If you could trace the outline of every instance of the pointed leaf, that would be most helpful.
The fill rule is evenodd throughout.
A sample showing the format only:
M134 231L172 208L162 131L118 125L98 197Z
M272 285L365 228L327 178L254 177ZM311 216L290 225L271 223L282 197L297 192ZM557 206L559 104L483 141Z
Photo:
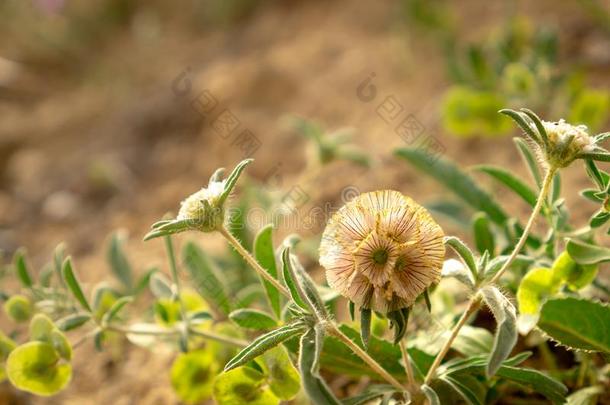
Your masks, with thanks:
M583 265L594 264L610 261L610 249L605 247L591 244L575 239L569 239L566 246L567 251L572 259L576 262Z
M91 312L91 308L83 292L80 284L73 270L70 257L64 261L62 272L63 278L71 292L84 309Z
M277 322L269 315L261 311L253 309L239 309L229 313L229 318L239 326L247 329L260 330L266 330L271 329L277 326Z
M396 155L405 159L421 171L433 177L456 195L478 211L482 211L488 214L491 220L498 224L503 224L508 218L506 214L503 210L486 191L482 190L472 178L461 170L452 162L444 158L440 158L431 163L428 152L420 149L403 148L395 151Z
M107 253L107 259L110 264L111 269L114 274L128 290L131 290L133 286L133 274L131 266L123 250L122 246L124 239L124 235L120 232L116 232L111 237Z
M421 389L431 405L441 405L440 399L439 398L437 394L431 387L426 384L421 385Z
M340 401L336 398L319 374L316 365L319 361L319 357L322 350L323 341L317 333L315 329L311 328L301 337L299 355L299 368L304 388L310 400L317 405L341 405Z
M361 337L364 348L367 349L370 335L371 325L371 315L372 313L370 309L361 308L360 313L360 319Z
M513 191L532 207L536 204L537 197L537 193L533 191L530 187L510 172L501 168L490 165L482 165L474 167L474 169L489 175L500 182Z
M221 206L230 194L235 186L238 179L245 168L245 167L253 161L253 159L245 159L240 162L233 170L229 175L226 180L225 189L221 195L218 199L218 204Z
M480 254L482 254L486 251L493 255L495 251L495 238L493 233L491 229L491 225L489 219L485 213L479 213L475 215L473 222L473 227L475 240L475 244Z
M255 339L250 345L245 348L226 364L224 370L228 371L245 364L272 348L289 339L303 332L305 327L302 323L291 323L269 332Z
M257 261L274 279L278 280L278 275L272 237L273 225L270 224L263 228L256 237L254 243L254 255ZM280 296L279 292L275 286L265 280L262 280L270 306L278 319L280 317L281 309Z
M530 174L537 185L540 187L542 180L539 168L538 167L537 160L534 154L531 149L525 141L521 138L513 138L514 143L517 147L522 158L529 170Z
M22 249L18 249L14 256L14 264L17 275L19 279L23 286L27 288L31 288L33 284L32 278L29 273L25 259L25 251Z
M470 271L472 275L472 279L476 281L478 278L478 273L476 263L472 252L465 243L456 237L451 236L449 237L445 237L444 242L452 248L459 256Z

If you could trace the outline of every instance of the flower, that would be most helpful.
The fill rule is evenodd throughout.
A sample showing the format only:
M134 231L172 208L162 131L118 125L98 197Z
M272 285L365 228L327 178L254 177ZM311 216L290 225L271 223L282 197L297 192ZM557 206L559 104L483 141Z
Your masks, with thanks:
M439 281L445 253L442 230L426 210L411 199L396 191L386 190L362 194L351 201L334 214L324 231L320 247L320 263L326 270L327 280L330 286L362 308L369 309L385 314L411 306L419 295L423 293L431 284Z
M561 119L556 122L541 121L543 127L546 132L548 140L548 145L546 152L546 157L548 161L552 166L561 167L566 167L582 153L593 152L595 148L595 138L589 136L586 125L572 125Z

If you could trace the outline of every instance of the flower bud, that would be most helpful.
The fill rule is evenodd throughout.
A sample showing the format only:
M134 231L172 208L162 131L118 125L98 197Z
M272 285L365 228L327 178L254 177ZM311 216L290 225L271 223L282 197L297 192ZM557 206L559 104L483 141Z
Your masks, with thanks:
M576 159L580 154L594 151L595 145L594 138L589 136L586 126L582 125L573 126L562 119L556 122L541 121L548 138L548 145L544 153L546 160L550 166L559 168L566 167Z
M25 322L31 317L32 313L32 305L29 299L22 295L13 295L6 301L4 305L4 309L7 314L13 321L18 322Z

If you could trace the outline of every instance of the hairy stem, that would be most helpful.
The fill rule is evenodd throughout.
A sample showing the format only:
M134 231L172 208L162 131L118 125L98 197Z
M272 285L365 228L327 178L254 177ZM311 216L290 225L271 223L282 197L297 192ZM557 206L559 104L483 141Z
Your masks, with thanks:
M406 388L402 385L365 351L341 331L333 322L328 322L326 327L328 333L336 337L346 345L372 369L380 376L390 384L402 392Z
M405 365L405 370L407 378L408 386L412 389L416 387L413 370L409 358L409 356L404 339L401 339L399 343L402 355L403 361Z
M479 291L483 286L496 283L511 265L523 247L537 217L545 203L549 191L552 183L553 177L556 172L556 168L551 167L547 170L535 205L525 227L523 232L508 259L490 281L485 283L479 287ZM449 338L445 343L438 355L436 357L425 378L425 383L428 384L435 374L436 370L440 365L445 356L449 350L453 342L468 319L479 307L480 299L479 295L475 293L471 299L465 311L454 327Z
M250 253L248 250L243 247L239 240L238 240L222 225L218 230L223 236L238 252L259 275L264 279L270 283L277 289L286 297L291 298L289 291L266 271L256 260Z

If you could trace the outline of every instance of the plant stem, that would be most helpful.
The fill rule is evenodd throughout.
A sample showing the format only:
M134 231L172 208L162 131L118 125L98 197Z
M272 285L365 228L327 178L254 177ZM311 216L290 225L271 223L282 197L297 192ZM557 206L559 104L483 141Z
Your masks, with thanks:
M521 236L517 244L508 259L501 268L487 284L493 284L497 282L503 274L510 266L523 247L528 237L535 220L546 200L556 169L554 168L549 168L546 173L535 205Z
M131 334L157 336L175 336L181 334L181 331L176 329L158 330L134 330L116 325L108 325L103 329L124 334ZM238 347L247 347L248 342L238 339L222 335L216 334L212 332L199 330L191 328L189 330L191 334L212 340Z
M453 329L450 336L443 346L440 352L436 357L427 374L424 383L429 384L431 379L432 379L436 370L440 365L445 356L449 350L453 342L457 336L460 330L464 325L471 315L478 309L479 299L474 297L470 301L468 307L462 315Z
M400 391L404 391L405 387L402 385L380 365L370 355L354 342L339 329L334 322L328 322L326 329L328 333L336 337L352 350L360 358L385 380Z
M264 269L262 267L250 253L247 249L245 249L239 241L222 225L218 230L223 236L241 255L256 272L264 279L270 283L284 295L290 299L291 296L288 290L274 278Z
M417 387L415 382L413 370L410 362L408 353L404 339L401 339L399 343L402 355L403 361L405 364L405 370L409 387L413 388Z
M490 281L482 284L478 290L482 288L486 285L490 285L496 283L507 269L508 269L525 244L535 220L539 213L545 202L552 183L553 177L557 170L556 168L552 167L547 170L535 205L524 229L523 232L508 259ZM453 342L468 319L479 307L480 297L476 292L471 299L465 311L454 327L449 338L435 359L426 376L425 383L428 384L434 375L451 346Z

